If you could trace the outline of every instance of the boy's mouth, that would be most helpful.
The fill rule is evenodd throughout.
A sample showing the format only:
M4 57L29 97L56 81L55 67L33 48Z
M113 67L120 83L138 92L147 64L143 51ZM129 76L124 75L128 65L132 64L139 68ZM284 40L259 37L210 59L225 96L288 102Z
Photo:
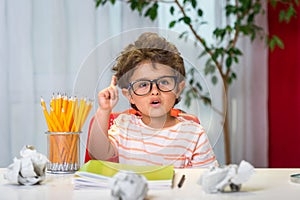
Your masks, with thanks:
M159 104L161 102L157 101L152 101L151 104Z
M157 105L161 103L160 100L154 99L156 100L153 100L149 103L152 105Z

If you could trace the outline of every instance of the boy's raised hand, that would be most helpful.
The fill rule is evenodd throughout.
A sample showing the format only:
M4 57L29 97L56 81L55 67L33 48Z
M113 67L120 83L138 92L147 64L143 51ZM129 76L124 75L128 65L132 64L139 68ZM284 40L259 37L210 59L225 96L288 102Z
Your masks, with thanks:
M114 108L118 101L119 96L118 95L118 90L116 86L117 84L117 80L116 76L112 76L111 82L109 87L108 87L104 89L98 93L98 100L99 108L103 110L111 111Z

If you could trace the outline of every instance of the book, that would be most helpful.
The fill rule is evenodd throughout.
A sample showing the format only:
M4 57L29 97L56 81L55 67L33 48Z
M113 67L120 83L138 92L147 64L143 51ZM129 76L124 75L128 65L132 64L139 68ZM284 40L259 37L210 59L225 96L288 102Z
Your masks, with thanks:
M168 166L142 166L123 164L105 161L97 160L90 160L81 167L75 174L73 178L73 181L75 189L86 188L86 187L95 188L108 188L111 180L114 175L120 171L130 171L144 176L147 180L148 185L149 189L167 189L172 187L173 183L174 172L174 168L172 165Z

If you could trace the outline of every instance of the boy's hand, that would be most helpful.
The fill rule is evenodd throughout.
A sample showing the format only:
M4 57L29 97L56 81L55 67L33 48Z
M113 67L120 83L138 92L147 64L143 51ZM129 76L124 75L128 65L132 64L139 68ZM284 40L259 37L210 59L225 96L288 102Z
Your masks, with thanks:
M117 84L117 78L114 76L112 76L111 83L109 87L104 89L98 93L98 102L100 109L110 111L114 108L118 101L119 96L118 95L118 90L116 86Z

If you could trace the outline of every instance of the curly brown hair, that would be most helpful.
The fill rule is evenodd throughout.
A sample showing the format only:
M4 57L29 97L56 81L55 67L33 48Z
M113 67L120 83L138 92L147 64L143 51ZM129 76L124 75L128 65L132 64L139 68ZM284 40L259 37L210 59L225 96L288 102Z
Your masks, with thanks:
M133 44L129 44L121 53L120 56L116 59L116 63L112 69L116 72L115 76L116 76L118 80L118 84L120 88L128 88L130 78L134 71L134 68L139 64L144 61L149 61L153 63L158 63L166 65L173 68L179 79L181 82L185 77L185 72L184 61L175 45L167 41L165 38L161 37L156 33L148 32L144 32Z

